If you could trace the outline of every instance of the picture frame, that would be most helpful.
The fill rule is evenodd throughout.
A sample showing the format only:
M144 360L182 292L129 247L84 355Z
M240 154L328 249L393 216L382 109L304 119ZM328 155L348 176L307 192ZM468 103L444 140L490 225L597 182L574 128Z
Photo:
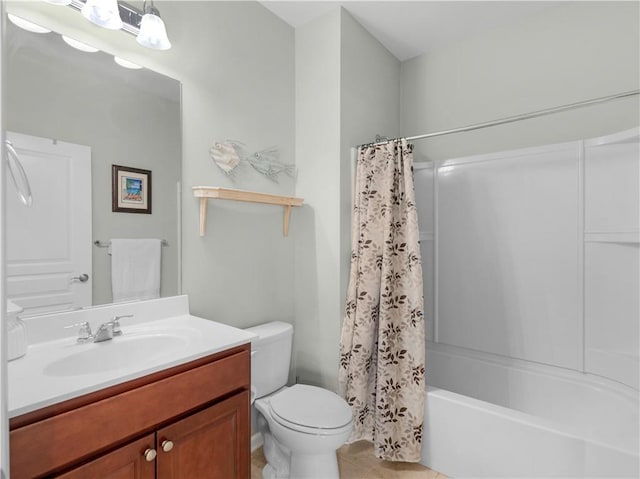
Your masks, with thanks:
M118 165L112 165L112 211L117 212L132 213L151 214L152 210L152 171Z

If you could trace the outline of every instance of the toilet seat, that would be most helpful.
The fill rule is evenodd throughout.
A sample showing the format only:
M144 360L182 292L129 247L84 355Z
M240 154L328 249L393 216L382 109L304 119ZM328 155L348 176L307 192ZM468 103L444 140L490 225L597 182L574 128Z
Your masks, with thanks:
M340 434L352 426L352 413L350 408L344 400L333 392L318 387L298 384L280 391L270 398L269 406L273 419L284 427L309 434L320 435L329 435Z

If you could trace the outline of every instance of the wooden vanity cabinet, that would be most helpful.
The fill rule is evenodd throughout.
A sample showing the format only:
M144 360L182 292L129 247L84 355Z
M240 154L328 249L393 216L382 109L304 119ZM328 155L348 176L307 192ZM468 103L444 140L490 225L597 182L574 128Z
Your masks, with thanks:
M164 479L197 478L225 478L249 477L249 459L239 454L248 439L239 435L237 426L241 416L249 406L247 395L237 395L220 403L157 431L157 477Z
M155 436L150 434L127 445L123 446L88 463L56 476L61 479L84 479L95 478L124 479L154 479L156 476L156 470L155 459L151 461L147 461L145 457L145 452L151 449L155 443Z
M249 443L250 421L250 347L246 345L207 357L12 419L10 426L11 479L50 477L70 479L104 478L123 479L248 479L250 475L250 452Z

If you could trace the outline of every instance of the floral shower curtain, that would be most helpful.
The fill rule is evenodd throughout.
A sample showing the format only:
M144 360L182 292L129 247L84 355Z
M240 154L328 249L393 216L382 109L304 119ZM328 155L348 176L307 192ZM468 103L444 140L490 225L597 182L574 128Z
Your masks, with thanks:
M376 456L384 460L416 462L420 461L425 397L425 355L422 274L413 174L412 146L403 139L380 145L360 147L358 151L352 233L351 269L340 348L339 390L352 408L354 417L354 428L349 441L367 440L373 442Z

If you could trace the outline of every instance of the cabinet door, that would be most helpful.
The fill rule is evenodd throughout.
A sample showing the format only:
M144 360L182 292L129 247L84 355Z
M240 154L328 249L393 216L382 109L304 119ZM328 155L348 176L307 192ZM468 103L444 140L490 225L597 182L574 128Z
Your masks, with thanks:
M155 479L155 460L147 461L145 457L145 451L154 448L155 440L154 434L150 434L142 438L102 456L97 459L76 468L57 477L63 479L82 479L93 478L116 479Z
M249 392L245 391L162 429L157 432L157 470L159 479L249 479Z

